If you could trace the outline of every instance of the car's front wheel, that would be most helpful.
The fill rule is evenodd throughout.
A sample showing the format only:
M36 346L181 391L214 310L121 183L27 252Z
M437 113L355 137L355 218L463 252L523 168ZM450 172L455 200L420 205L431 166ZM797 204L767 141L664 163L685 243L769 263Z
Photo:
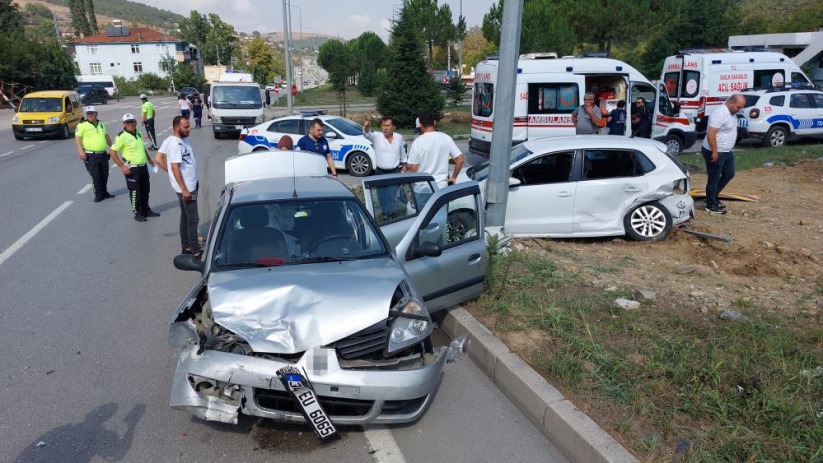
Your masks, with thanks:
M102 100L102 104L106 105L108 102L108 97L106 96L104 96Z
M59 135L61 139L66 139L70 138L70 133L69 128L67 124L63 124L60 130L60 134Z
M660 241L666 238L670 234L673 224L673 220L668 210L659 202L655 201L637 206L630 211L623 219L625 232L630 239L638 241Z
M357 177L363 177L369 175L372 170L371 160L365 152L359 151L350 154L346 161L346 168L351 175Z
M777 147L782 146L785 144L788 137L788 132L784 127L780 126L775 126L770 128L766 135L764 139L764 145L767 147Z

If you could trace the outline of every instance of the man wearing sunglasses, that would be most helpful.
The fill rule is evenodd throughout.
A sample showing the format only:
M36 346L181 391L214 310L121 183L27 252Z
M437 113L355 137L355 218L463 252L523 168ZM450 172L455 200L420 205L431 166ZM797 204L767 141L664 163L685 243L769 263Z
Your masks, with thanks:
M147 154L141 133L137 129L137 120L132 113L127 113L122 117L124 130L117 135L111 148L111 158L124 174L129 192L132 211L134 215L134 219L139 222L146 222L148 217L157 217L161 215L151 210L149 206L150 179L147 164L155 166L154 162Z

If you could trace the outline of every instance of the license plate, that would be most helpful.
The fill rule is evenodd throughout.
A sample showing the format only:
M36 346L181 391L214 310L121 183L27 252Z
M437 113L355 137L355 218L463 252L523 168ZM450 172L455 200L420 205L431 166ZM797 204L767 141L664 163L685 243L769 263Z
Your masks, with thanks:
M276 373L301 409L304 416L314 429L317 436L323 443L327 442L338 437L336 429L326 413L318 402L316 394L308 385L308 381L293 367L285 367Z
M25 131L32 132L42 132L44 128L40 127L29 127L25 129L27 130Z
M244 126L240 125L236 125L235 128L237 130L243 130L244 128Z

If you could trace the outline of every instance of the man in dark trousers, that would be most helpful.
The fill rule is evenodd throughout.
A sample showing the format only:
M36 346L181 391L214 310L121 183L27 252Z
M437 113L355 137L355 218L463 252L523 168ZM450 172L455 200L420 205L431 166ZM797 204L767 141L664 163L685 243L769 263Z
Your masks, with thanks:
M651 108L647 107L646 100L642 97L638 97L635 103L635 106L632 111L632 133L634 137L651 138L652 126L652 117Z
M84 162L85 166L91 177L94 194L94 203L116 197L108 192L107 185L109 170L109 157L108 150L112 142L103 122L98 120L98 114L94 106L87 106L85 110L86 118L76 127L75 140L80 160Z
M147 163L155 167L154 161L148 156L143 142L142 135L137 129L137 121L134 115L127 113L122 117L124 129L115 139L111 147L111 157L124 174L129 192L132 211L134 215L134 219L139 222L146 222L148 217L157 217L161 215L151 210L148 203L150 190L150 181Z

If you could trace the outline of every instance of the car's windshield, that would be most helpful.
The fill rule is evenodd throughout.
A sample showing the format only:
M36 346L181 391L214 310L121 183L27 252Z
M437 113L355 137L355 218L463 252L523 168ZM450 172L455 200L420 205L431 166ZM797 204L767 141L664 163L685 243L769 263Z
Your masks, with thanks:
M489 167L490 161L486 160L469 168L468 173L469 177L477 181L485 180L489 174ZM511 165L533 153L522 144L520 144L513 147L511 151Z
M388 252L380 233L369 218L362 205L353 198L341 198L312 200L300 198L284 201L232 205L221 227L220 236L213 254L216 269L289 265L323 262L344 261L388 256Z
M87 93L91 90L98 86L86 85L81 85L83 86L79 86L74 90L80 93Z
M342 118L333 118L325 121L325 123L331 126L340 132L346 135L352 136L363 135L363 127L360 125L348 119Z
M211 102L214 108L223 109L250 109L262 107L262 101L260 89L255 85L215 85L212 90Z
M22 112L62 112L62 98L24 98L21 103L19 111Z

